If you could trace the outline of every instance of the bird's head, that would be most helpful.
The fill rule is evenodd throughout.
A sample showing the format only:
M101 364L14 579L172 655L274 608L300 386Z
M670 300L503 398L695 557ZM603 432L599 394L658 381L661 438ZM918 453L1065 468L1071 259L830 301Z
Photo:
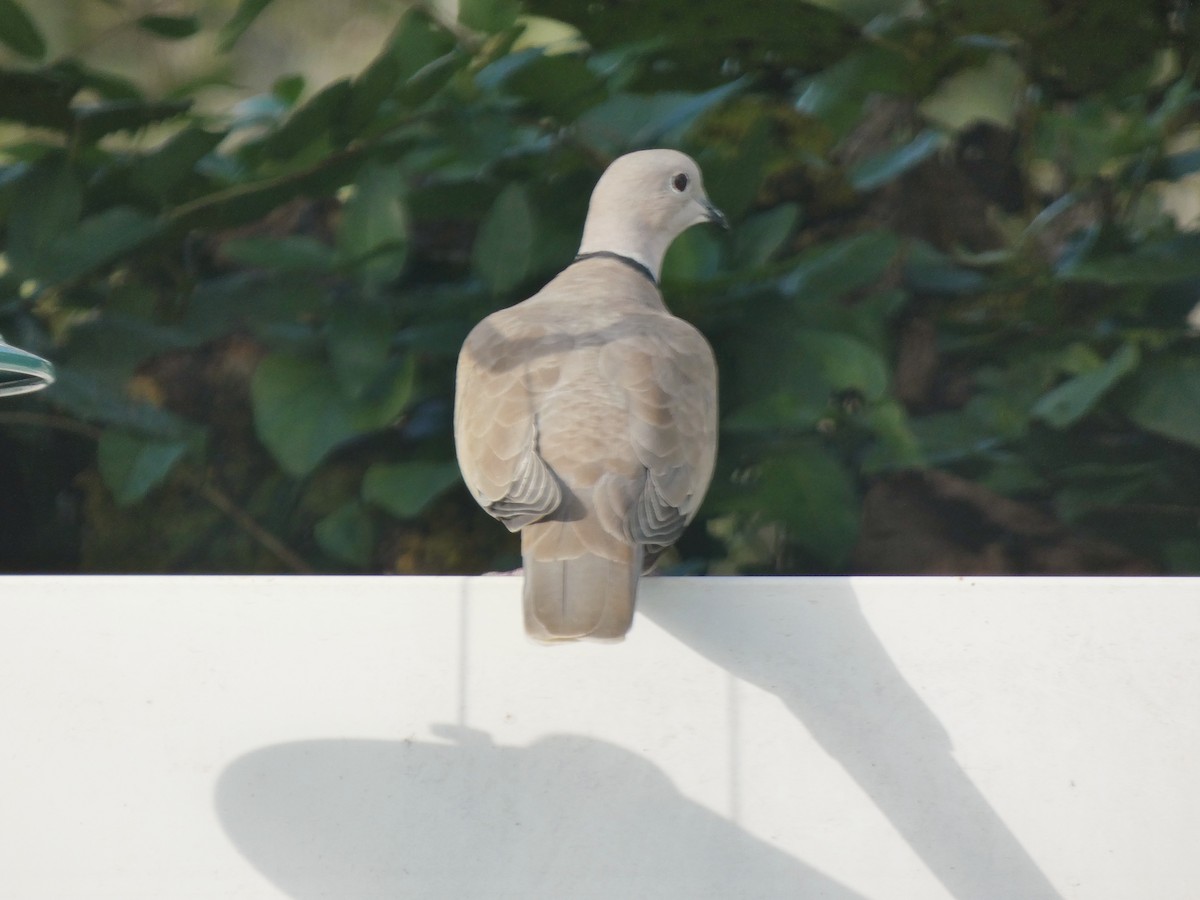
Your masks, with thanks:
M726 217L711 203L704 190L701 172L695 161L685 154L669 149L636 151L619 157L603 173L592 194L580 252L608 251L631 257L646 266L658 277L666 250L678 235L696 223L713 222L728 229Z

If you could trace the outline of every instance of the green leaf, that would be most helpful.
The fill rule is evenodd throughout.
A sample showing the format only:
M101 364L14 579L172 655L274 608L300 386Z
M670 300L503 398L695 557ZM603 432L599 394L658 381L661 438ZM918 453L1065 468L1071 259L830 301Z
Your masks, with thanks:
M327 156L318 164L273 178L267 178L215 192L178 206L169 213L173 229L180 232L196 228L214 228L235 226L256 220L281 205L301 196L321 196L331 193L351 180L361 164L363 149L355 148Z
M241 0L233 17L222 27L218 50L223 53L228 52L260 14L268 7L273 0Z
M371 62L353 81L351 98L345 116L345 130L348 136L370 135L383 133L403 121L409 108L420 104L441 86L445 65L456 46L454 37L419 7L410 7L403 15L386 44Z
M1140 357L1137 347L1132 344L1124 344L1108 361L1098 368L1078 374L1052 389L1040 398L1031 409L1031 415L1046 422L1055 428L1062 429L1070 426L1088 414L1105 395L1126 375L1137 367Z
M329 320L327 342L332 367L344 392L351 398L361 398L384 372L393 341L394 326L386 310L379 306L342 301L335 308Z
M922 162L938 150L944 140L938 132L927 129L899 148L873 156L859 164L849 173L849 180L856 190L864 192L874 190L894 180Z
M518 184L510 184L499 195L481 225L472 252L472 265L496 295L505 294L521 283L529 274L535 236L534 214L525 188Z
M230 240L221 245L222 255L242 265L294 272L329 273L335 268L334 251L327 245L313 238L303 235L291 235L278 238L252 237Z
M577 121L575 126L580 139L603 152L613 155L632 149L677 144L699 118L744 88L748 82L744 77L702 93L662 92L651 94L618 94L587 110Z
M87 274L140 247L162 232L162 222L129 207L120 206L110 208L85 219L73 228L56 238L43 256L43 276L47 281L64 282Z
M278 99L285 107L292 108L303 93L307 83L305 77L299 74L293 74L278 78L272 85L271 95Z
M0 0L0 41L15 52L28 58L39 60L44 57L47 49L44 38L31 17L15 0Z
M1179 358L1160 361L1142 368L1132 380L1129 391L1122 396L1122 404L1128 417L1141 428L1196 447L1200 447L1200 362L1194 358Z
M859 504L852 476L840 460L821 445L812 441L798 446L788 454L766 460L759 469L750 493L739 501L739 506L786 525L788 539L811 552L827 565L838 568L848 561L858 535Z
M898 49L876 44L871 44L848 55L812 78L796 103L797 110L821 120L837 135L845 134L861 118L865 101L870 95L878 93L894 94L906 92L912 76L912 63Z
M245 329L261 337L280 326L292 326L311 321L327 303L326 287L309 275L278 272L269 277L259 272L239 272L231 275L207 279L201 283L187 300L187 309L180 327L190 336L201 341L214 339L232 331Z
M456 41L453 35L423 9L413 6L404 13L393 41L393 53L400 64L399 78L410 80L455 49Z
M316 523L313 535L322 550L341 561L363 569L370 563L375 543L375 528L368 509L362 502L355 500L345 504Z
M393 464L377 464L370 467L364 475L362 490L363 500L379 506L402 520L417 517L436 498L460 480L459 470L454 463L439 463L418 461Z
M85 141L94 142L107 135L123 131L135 131L150 125L176 118L189 110L192 104L191 100L148 102L138 99L115 99L73 107L73 113L79 134Z
M742 221L755 206L767 178L768 168L773 165L776 135L772 121L765 113L755 110L749 126L728 145L711 144L699 153L698 161L704 174L704 185L711 199L737 226L733 231L735 240L747 223ZM740 105L738 117L746 115L749 104Z
M1061 279L1071 282L1095 282L1114 287L1131 286L1159 286L1200 277L1200 234L1186 233L1163 239L1145 241L1127 253L1093 256L1084 253L1084 258L1069 257L1058 273Z
M163 440L145 437L125 430L110 428L104 431L98 444L97 457L99 471L107 487L111 490L118 506L129 506L139 501L166 478L188 449L187 441L180 440Z
M114 391L122 391L139 366L153 358L198 342L196 338L183 330L155 325L140 315L111 312L80 323L70 329L60 358L75 372Z
M752 399L727 418L723 426L736 431L805 431L833 412L833 398L843 392L855 392L866 403L876 403L886 396L889 379L887 362L879 352L863 341L849 335L824 330L806 330L789 336L785 342L787 358L772 366L774 378L768 382L765 376L755 376L755 390L749 394Z
M197 163L214 150L226 136L225 131L209 131L196 127L188 127L174 135L154 150L139 159L130 174L130 184L160 200L165 200L173 189L194 173Z
M24 278L47 278L50 267L46 257L53 242L62 234L74 228L81 214L83 202L82 186L75 173L62 157L54 156L43 160L31 167L18 183L11 201L6 252L9 264L17 275Z
M501 31L513 25L520 10L518 3L513 0L461 0L458 4L458 19L461 24L473 30L491 33Z
M337 238L339 262L344 265L355 265L368 281L374 283L389 281L397 277L403 269L407 255L408 221L405 204L407 189L403 175L397 166L373 162L364 167L357 178L353 195L345 204Z
M663 262L661 279L664 283L673 282L690 282L703 281L714 277L720 269L722 245L711 229L693 228L686 231L676 239L668 249Z
M868 344L852 336L831 332L808 330L794 336L793 346L803 368L818 372L827 389L826 393L852 391L859 393L868 402L880 401L887 392L889 378L887 362L881 354Z
M417 357L414 353L402 357L391 356L379 375L351 405L351 415L353 424L363 432L378 430L392 425L412 401L416 383Z
M351 101L351 85L348 79L341 79L328 85L292 112L288 119L261 142L261 148L267 157L276 160L290 160L315 146L323 147L330 142L331 134L348 108Z
M886 399L868 406L865 419L877 438L876 442L866 453L862 463L863 471L873 473L915 468L924 465L925 461L918 439L912 428L907 412L902 404Z
M540 0L532 10L538 15L560 20L577 27L591 46L600 49L634 50L649 63L646 77L657 87L710 85L727 77L727 71L776 73L784 71L812 72L834 63L860 37L859 30L839 14L807 2L773 3L732 3L727 0L657 0L651 3L598 2L586 3L575 0Z
M765 265L780 251L791 235L799 219L800 210L796 204L784 203L758 214L739 224L734 232L733 258L740 268L755 268Z
M199 19L195 16L180 16L147 14L138 18L137 26L143 30L163 38L176 40L190 37L196 34L200 29Z
M1171 180L1179 180L1200 171L1200 148L1166 155L1159 165L1155 167L1155 175Z
M780 281L780 291L806 304L819 299L835 298L877 281L891 264L899 245L898 239L891 232L880 230L863 233L843 240L814 247L803 254L798 265Z
M925 99L919 108L927 119L952 132L959 132L978 122L991 123L1005 129L1013 126L1025 86L1025 75L1020 65L1007 55L994 52L983 66L961 70L944 80L935 92Z
M34 127L43 127L63 131L71 129L74 122L70 106L72 99L83 86L82 79L77 73L60 66L36 71L0 70L0 120L13 121Z
M573 121L585 110L604 99L605 93L604 82L591 69L583 57L572 54L546 55L538 52L528 64L520 67L503 82L506 91L527 101L540 111L557 117L565 122Z
M980 292L987 286L987 278L979 272L960 265L950 257L923 241L913 241L905 263L905 282L914 291L931 293L964 294Z
M318 360L274 353L259 364L252 379L251 395L256 433L285 471L296 477L308 474L335 448L361 431L352 421L349 403L339 390L327 367Z
M351 438L385 426L396 418L412 398L413 372L411 362L398 363L392 372L382 378L357 402L346 396L328 366L319 360L276 352L265 358L256 370L251 383L251 396L256 433L285 471L297 477L310 473L331 451Z
M173 440L186 436L190 427L186 421L168 411L144 402L129 399L122 387L115 387L92 376L90 372L56 365L57 379L53 387L53 393L48 397L57 409L64 410L83 422L96 422L128 429L138 433Z

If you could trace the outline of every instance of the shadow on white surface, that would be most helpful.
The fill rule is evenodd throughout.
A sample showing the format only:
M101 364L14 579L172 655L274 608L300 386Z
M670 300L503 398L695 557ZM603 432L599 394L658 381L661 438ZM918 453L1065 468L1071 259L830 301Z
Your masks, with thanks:
M644 603L640 611L689 646L735 676L777 695L826 751L850 775L956 900L1060 900L1059 894L953 757L950 738L934 714L907 682L872 629L847 581L831 579L840 589L806 602L787 590L767 599L760 593L731 602L729 595Z
M238 759L225 770L217 786L216 803L221 822L240 851L288 896L299 899L373 900L377 898L559 898L607 900L642 898L818 898L858 900L866 899L684 796L656 766L626 749L589 737L552 735L525 747L495 745L486 733L458 726L439 726L448 743L412 741L313 740L266 747Z

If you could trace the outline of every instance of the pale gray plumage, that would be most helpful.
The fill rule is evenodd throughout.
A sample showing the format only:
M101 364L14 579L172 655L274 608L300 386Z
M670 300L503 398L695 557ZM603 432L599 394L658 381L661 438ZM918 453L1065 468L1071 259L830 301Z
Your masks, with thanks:
M579 258L529 300L487 316L468 336L458 361L454 428L458 459L465 481L480 505L512 531L522 530L525 625L536 640L621 639L630 627L639 574L680 535L697 510L713 473L717 429L717 373L712 351L699 330L668 312L655 283L668 245L686 228L703 221L725 222L705 196L697 165L683 153L654 149L621 156L604 172L593 193L582 239Z

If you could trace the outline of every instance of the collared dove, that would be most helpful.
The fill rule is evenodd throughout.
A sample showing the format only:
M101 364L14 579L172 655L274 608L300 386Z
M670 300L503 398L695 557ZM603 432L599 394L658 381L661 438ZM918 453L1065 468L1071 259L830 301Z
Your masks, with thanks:
M725 217L708 201L697 164L685 154L663 149L634 152L616 159L602 175L592 194L578 257L533 297L486 317L468 335L458 359L454 427L458 460L465 481L479 504L511 531L520 530L524 572L524 615L527 634L545 643L577 639L620 640L631 624L639 574L678 538L697 511L712 476L717 442L717 372L712 350L699 330L668 312L656 283L669 244L688 227L708 220L726 226Z

